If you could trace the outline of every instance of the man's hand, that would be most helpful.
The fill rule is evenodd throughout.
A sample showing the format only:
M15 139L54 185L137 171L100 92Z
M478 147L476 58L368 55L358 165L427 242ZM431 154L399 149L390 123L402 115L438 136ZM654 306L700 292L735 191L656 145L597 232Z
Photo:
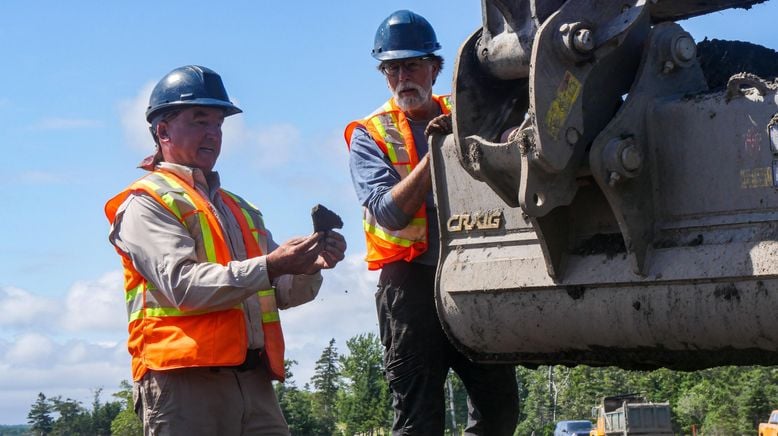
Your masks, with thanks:
M269 275L271 280L281 275L288 274L313 274L322 269L330 269L343 259L346 246L345 238L337 232L331 231L327 232L318 232L306 237L296 237L284 243L267 255L266 261Z
M452 133L453 129L451 117L451 113L448 114L440 115L434 118L430 121L425 129L425 136L429 136L433 134L438 134L447 135Z
M347 246L345 239L340 233L331 230L324 233L326 234L324 249L320 254L316 263L320 268L318 269L331 269L339 262L344 259Z

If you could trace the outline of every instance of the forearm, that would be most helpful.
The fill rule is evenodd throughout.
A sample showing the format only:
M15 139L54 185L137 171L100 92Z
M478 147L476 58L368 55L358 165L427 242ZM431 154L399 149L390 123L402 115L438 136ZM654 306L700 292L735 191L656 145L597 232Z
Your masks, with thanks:
M356 129L352 137L349 166L356 194L361 204L368 209L381 226L391 229L401 229L405 227L423 204L428 193L431 189L431 179L429 175L429 165L428 158L422 158L417 166L406 179L401 179L400 176L369 135L363 129ZM401 207L398 200L405 205Z
M222 310L231 308L241 303L248 297L260 290L266 290L272 287L267 275L264 256L241 261L231 261L227 265L205 262L187 262L176 269L170 274L156 274L155 283L163 294L169 298L181 311Z
M129 256L138 272L156 287L173 306L183 311L218 310L233 307L257 291L271 287L267 272L265 256L241 261L233 261L225 265L199 261L193 238L178 221L152 199L144 196L133 196L121 211L111 235L111 240L120 250Z
M409 175L392 188L391 193L393 200L404 213L409 216L413 216L420 208L424 206L429 192L432 188L430 169L429 155L425 155Z

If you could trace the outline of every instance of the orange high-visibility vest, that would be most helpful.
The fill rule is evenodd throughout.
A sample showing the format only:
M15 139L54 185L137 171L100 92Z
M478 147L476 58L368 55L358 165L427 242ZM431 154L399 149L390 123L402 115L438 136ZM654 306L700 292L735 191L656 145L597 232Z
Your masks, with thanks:
M248 343L243 307L239 304L229 310L203 311L183 311L174 306L158 289L135 269L129 256L117 249L123 263L125 280L125 297L129 321L128 349L132 357L133 380L140 380L148 369L161 370L190 367L239 365L245 360ZM206 199L194 188L172 173L164 170L157 170L148 174L108 201L105 207L106 216L113 225L119 207L130 194L142 192L148 194L177 218L193 237L198 260L226 265L232 258L220 224ZM259 299L265 346L263 356L272 378L283 381L285 375L283 359L284 343L275 297L275 289L258 290L255 297ZM267 238L261 214L257 208L234 194L221 189L219 194L239 223L244 244L249 257L261 256L267 249Z
M353 130L358 127L364 127L381 150L388 158L403 180L419 162L419 158L408 119L392 98L366 118L351 122L345 129L344 135L349 150ZM428 223L426 211L426 205L422 205L405 228L398 230L392 230L381 226L367 208L363 206L363 226L366 237L368 270L376 270L381 268L386 264L400 260L409 261L425 252L428 246ZM433 99L440 107L443 114L451 113L451 103L449 97L433 95Z

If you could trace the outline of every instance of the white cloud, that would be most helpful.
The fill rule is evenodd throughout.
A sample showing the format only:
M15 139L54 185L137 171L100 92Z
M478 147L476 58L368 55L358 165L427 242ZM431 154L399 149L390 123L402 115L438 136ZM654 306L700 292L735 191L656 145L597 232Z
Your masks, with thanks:
M43 320L49 320L57 315L58 311L58 305L56 301L52 299L35 295L31 293L21 289L13 287L0 288L0 311L3 315L0 318L0 327L4 327L19 328L31 325L39 324Z
M53 342L47 337L37 333L30 333L19 336L6 353L3 359L4 362L17 367L37 367L43 365L50 360L54 350Z
M103 347L81 340L75 340L59 343L47 338L31 338L26 336L20 338L2 358L0 365L0 391L35 389L50 395L60 395L60 391L103 386L110 387L118 386L119 381L130 378L129 356L123 343L112 347ZM29 351L25 354L16 353L17 349L25 349L43 345L44 350L36 352ZM0 410L4 409L4 405L0 404ZM10 355L12 351L17 354Z
M121 332L126 328L127 322L126 311L124 303L123 274L118 270L105 274L96 280L92 281L78 281L69 290L66 297L64 307L65 313L62 320L63 328L72 331L108 330L117 332Z
M123 278L120 271L111 271L93 280L78 281L59 297L43 297L15 287L0 287L0 349L0 424L21 424L40 391L48 397L57 396L74 399L89 407L96 388L104 388L103 401L112 401L110 394L118 390L120 381L130 379L130 358L126 348L126 315L123 302ZM367 271L362 254L348 255L335 269L324 271L324 284L316 300L281 313L287 345L287 358L299 361L293 369L295 381L300 387L309 381L317 360L331 338L335 338L339 353L346 353L345 340L362 333L377 332L374 297L378 273Z
M103 388L102 401L116 401L110 395L118 390L120 381L131 379L129 360L124 344L116 344L110 347L98 345L81 340L72 340L60 343L38 334L27 334L16 338L10 343L4 342L0 338L0 424L21 424L26 422L27 411L37 398L38 393L42 393L48 398L59 396L80 401L84 407L90 407L96 389Z
M11 287L0 288L0 313L4 314L0 319L0 326L9 331L27 331L98 335L104 338L125 334L127 317L124 303L123 276L119 269L105 274L97 279L90 281L84 280L74 283L61 299L37 295L19 288Z
M287 358L298 361L298 365L292 368L295 380L300 387L308 382L313 373L316 362L331 338L335 338L339 354L347 353L346 340L363 333L378 332L374 295L378 279L378 272L368 271L363 259L364 254L348 256L332 270L324 271L324 283L316 299L302 306L283 311L281 315L287 350Z
M300 147L301 135L298 128L292 124L285 123L255 128L246 125L245 120L241 115L226 118L223 128L223 137L222 158L240 162L242 166L247 163L253 167L265 170L283 167L296 159L309 160L311 156L301 156L298 151Z
M126 144L133 149L138 150L146 154L151 154L154 149L154 143L148 129L148 124L145 119L145 112L147 108L150 95L155 83L149 82L142 87L134 97L120 101L118 106L120 121L122 126L124 139Z
M311 151L317 155L321 159L331 165L338 166L348 166L349 153L348 148L343 137L343 133L340 129L336 131L332 131L322 137L318 143L320 143L321 147L311 147Z

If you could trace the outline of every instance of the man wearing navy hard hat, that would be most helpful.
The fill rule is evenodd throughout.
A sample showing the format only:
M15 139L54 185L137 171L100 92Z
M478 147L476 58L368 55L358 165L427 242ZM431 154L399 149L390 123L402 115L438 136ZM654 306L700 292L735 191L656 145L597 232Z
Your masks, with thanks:
M400 10L393 13L381 23L375 35L372 56L379 61L378 69L385 77L392 98L366 117L350 123L343 132L349 149L352 181L362 207L367 249L366 261L370 270L381 270L376 300L381 339L384 346L385 371L392 397L394 412L393 435L442 435L445 427L444 383L451 368L457 373L467 390L469 418L464 433L482 435L512 435L518 419L518 392L514 366L477 364L470 361L449 342L440 324L435 307L434 284L439 252L439 237L436 211L431 188L430 160L425 130L428 126L442 128L450 126L451 103L448 97L433 94L432 89L443 66L443 58L434 53L441 48L433 28L424 17L408 10Z
M277 400L271 380L284 380L284 341L278 310L306 303L315 298L323 281L319 270L332 268L344 257L345 239L335 231L321 231L276 245L258 209L240 196L221 188L221 177L214 169L222 147L222 124L225 118L242 111L230 101L220 76L212 70L195 64L170 70L153 89L146 114L157 150L140 164L146 174L108 201L104 210L111 224L109 238L121 259L125 280L125 290L135 410L142 421L145 435L289 435L289 430Z

